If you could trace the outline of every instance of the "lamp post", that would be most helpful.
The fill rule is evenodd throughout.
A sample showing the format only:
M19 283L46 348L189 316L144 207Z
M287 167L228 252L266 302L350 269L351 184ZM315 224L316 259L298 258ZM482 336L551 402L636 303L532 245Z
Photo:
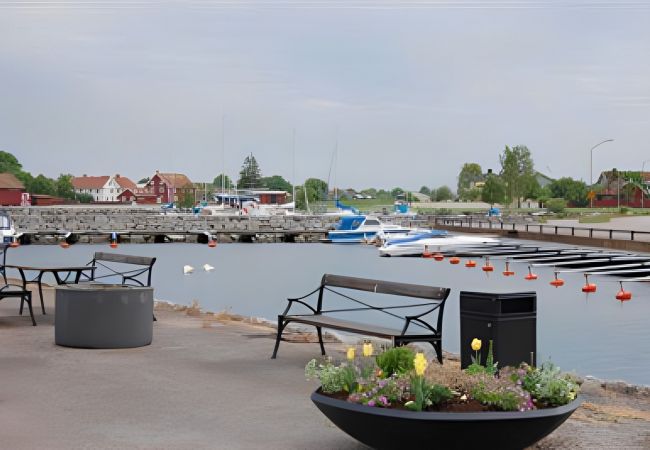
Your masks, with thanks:
M593 151L595 149L601 145L607 142L611 142L615 140L613 139L606 139L593 146L590 150L590 189L592 189L590 192L593 192ZM593 208L593 195L590 195L590 207Z
M644 209L645 186L645 184L644 167L646 162L650 161L650 159L648 159L643 161L642 166L641 175L640 173L641 179L641 208Z

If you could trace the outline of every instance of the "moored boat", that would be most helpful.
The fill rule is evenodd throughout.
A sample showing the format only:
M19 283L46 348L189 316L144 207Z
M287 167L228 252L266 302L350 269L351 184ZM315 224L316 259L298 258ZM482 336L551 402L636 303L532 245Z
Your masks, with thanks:
M385 235L395 233L408 233L412 229L394 224L381 222L377 217L361 215L351 215L342 217L334 230L328 232L327 241L334 243L358 243L374 239L379 232Z
M486 236L462 235L456 235L444 234L432 235L423 234L408 238L392 240L389 237L379 249L380 256L420 256L427 250L434 252L448 251L472 247L479 247L487 245L498 245L502 242L497 238Z

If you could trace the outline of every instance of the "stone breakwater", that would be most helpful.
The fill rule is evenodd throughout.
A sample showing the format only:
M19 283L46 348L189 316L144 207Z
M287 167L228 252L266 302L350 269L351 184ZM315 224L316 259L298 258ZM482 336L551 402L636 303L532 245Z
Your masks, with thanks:
M155 209L124 207L97 208L67 207L31 207L29 208L9 208L8 210L14 220L17 231L25 233L24 239L32 243L56 243L62 237L55 237L56 232L64 231L73 233L68 239L79 243L96 243L107 242L109 232L126 232L119 237L121 242L139 243L177 241L190 242L207 242L207 235L201 233L208 232L220 242L315 242L325 237L327 232L338 220L338 216L312 215L274 216L198 215L169 213L165 214ZM402 219L401 224L409 226L411 221Z

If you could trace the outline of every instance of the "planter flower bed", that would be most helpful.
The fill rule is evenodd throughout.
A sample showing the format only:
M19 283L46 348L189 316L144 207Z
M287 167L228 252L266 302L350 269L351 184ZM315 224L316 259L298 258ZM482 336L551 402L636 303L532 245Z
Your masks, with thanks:
M317 407L340 428L363 443L375 448L395 448L410 445L440 445L444 448L468 448L478 445L499 448L522 448L531 445L551 432L567 419L580 403L576 398L579 388L578 382L572 375L563 373L549 361L536 369L523 363L518 367L497 369L497 364L492 362L491 344L485 366L478 364L481 341L475 340L472 348L478 353L474 363L463 371L429 363L422 353L417 353L408 347L399 347L387 350L375 356L371 344L367 341L363 346L363 356L356 357L354 348L348 349L347 360L341 363L309 361L305 369L307 378L318 378L322 386L311 396Z

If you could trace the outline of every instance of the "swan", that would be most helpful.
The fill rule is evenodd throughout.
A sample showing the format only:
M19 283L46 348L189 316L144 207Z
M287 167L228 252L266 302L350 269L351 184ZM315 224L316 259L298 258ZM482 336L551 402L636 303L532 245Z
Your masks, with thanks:
M193 267L189 265L185 265L183 268L183 273L185 274L189 274L193 272L194 270L194 268Z
M214 267L209 264L207 264L207 263L203 265L203 267L205 271L209 271L214 270Z

